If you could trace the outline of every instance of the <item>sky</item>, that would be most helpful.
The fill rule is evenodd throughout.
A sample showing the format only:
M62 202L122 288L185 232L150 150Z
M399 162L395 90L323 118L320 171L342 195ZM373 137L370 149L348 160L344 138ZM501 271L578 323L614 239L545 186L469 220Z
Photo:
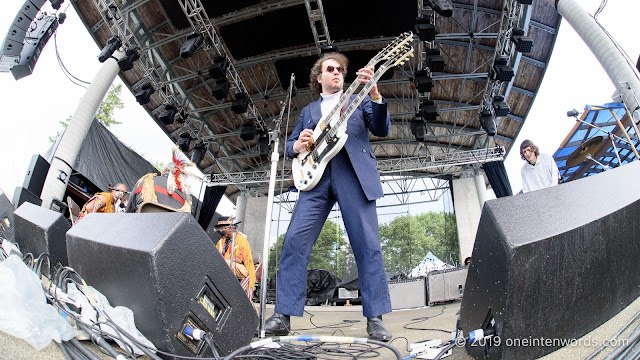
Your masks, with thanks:
M44 49L31 75L16 81L10 73L0 73L0 103L3 109L3 125L0 136L0 187L11 199L15 187L21 185L33 154L46 152L50 145L49 138L62 129L60 122L73 114L86 89L73 84L65 77L56 58L56 44L53 37ZM553 154L576 121L566 116L567 111L575 108L581 112L586 104L601 104L610 102L614 87L597 60L567 22L562 22L555 48L533 106L509 155L504 161L514 193L521 189L520 170L523 163L518 154L519 144L526 138L533 140L543 152ZM132 94L123 86L122 98L126 107L115 112L116 120L123 123L109 128L120 139L151 161L168 162L173 143L135 100ZM90 82L101 66L97 59L100 50L91 38L72 8L68 7L66 21L58 27L57 40L59 55L67 69L77 78ZM621 45L635 63L640 52L640 43L634 23L640 11L640 2L624 0L610 0L598 19ZM20 0L4 0L0 14L0 34L5 34L24 1ZM593 14L600 4L600 0L581 0L580 3L587 12ZM233 214L233 206L228 201L217 210L225 215ZM66 0L61 9L70 5ZM121 84L120 78L116 78L115 84Z

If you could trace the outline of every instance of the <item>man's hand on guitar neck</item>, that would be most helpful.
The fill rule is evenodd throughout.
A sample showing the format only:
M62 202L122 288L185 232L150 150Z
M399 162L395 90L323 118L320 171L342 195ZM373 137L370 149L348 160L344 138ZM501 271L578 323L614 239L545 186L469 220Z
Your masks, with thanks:
M364 84L368 83L372 78L375 72L374 66L371 66L362 68L355 73L360 76L356 80ZM374 101L380 100L381 96L378 90L377 84L374 84L371 89L369 93L370 98Z
M293 147L294 151L298 153L302 151L303 149L307 149L309 152L309 148L313 142L313 130L311 129L304 129L300 134L297 140L293 145Z

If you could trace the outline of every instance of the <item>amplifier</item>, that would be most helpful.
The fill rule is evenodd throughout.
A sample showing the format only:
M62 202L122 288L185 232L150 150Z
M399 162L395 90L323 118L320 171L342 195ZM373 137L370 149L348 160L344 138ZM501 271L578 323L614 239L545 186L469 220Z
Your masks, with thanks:
M422 307L426 306L426 297L425 278L417 278L394 283L388 283L391 302L392 310L412 308Z
M433 272L429 273L427 278L428 288L428 303L432 304L436 302L441 302L461 299L465 284L467 273L467 267L457 267Z

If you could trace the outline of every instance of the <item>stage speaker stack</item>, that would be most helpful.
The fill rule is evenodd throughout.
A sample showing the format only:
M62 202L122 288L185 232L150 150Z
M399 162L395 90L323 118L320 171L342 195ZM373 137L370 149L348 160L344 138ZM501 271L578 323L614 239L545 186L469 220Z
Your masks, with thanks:
M33 154L29 167L24 179L23 184L23 188L27 189L33 194L39 197L41 195L42 191L50 166L46 159L39 154Z
M489 359L530 359L537 358L560 348L562 340L578 339L608 320L640 296L640 228L637 224L640 217L640 187L636 184L640 174L640 162L633 162L603 173L538 191L487 201L482 212L467 277L460 315L464 335L473 329L495 327L500 343L487 342L484 346L467 346L467 351L476 358L484 358L485 351Z
M70 265L82 276L85 281L106 296L112 306L124 306L134 311L136 328L161 350L177 355L195 357L212 357L212 352L203 341L198 341L182 335L187 326L207 331L212 337L213 343L219 353L226 355L240 347L249 344L257 329L258 319L256 311L227 264L203 229L189 213L150 213L124 214L89 214L74 226L67 234L67 243Z
M4 192L0 188L0 238L2 238L14 242L14 209L13 205L9 200Z
M68 265L65 236L70 227L69 221L60 213L46 209L31 203L25 201L14 213L15 235L15 241L20 247L22 254L30 253L36 258L43 253L48 253L52 264L54 264L59 261L64 265Z
M464 290L467 273L467 267L458 267L435 271L430 272L427 277L427 282L428 304L431 305L435 303L456 300L461 298Z
M415 308L426 306L426 295L425 278L420 278L404 280L400 282L392 282L388 283L390 297L392 308L392 310Z

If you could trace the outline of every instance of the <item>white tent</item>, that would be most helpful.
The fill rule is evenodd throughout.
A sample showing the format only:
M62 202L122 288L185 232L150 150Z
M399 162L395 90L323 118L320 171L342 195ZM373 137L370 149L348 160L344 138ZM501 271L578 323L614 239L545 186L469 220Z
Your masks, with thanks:
M436 257L432 252L428 252L424 259L411 271L410 277L414 278L418 277L425 276L432 271L442 270L451 267L451 266L445 263Z

